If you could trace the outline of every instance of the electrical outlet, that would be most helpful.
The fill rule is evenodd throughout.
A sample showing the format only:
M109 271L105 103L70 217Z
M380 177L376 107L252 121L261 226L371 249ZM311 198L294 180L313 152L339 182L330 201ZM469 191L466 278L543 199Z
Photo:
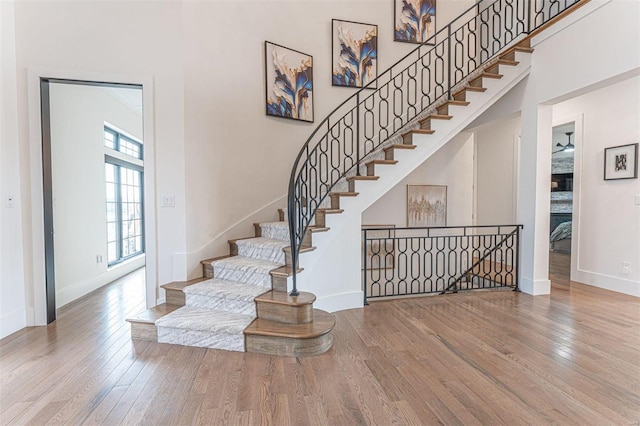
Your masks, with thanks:
M101 264L103 261L103 257L102 255L98 255L97 254L96 259L97 264Z
M175 207L175 196L171 195L164 195L163 197L162 195L161 206L164 207Z
M14 196L12 195L8 195L6 199L5 204L7 208L14 208Z
M629 262L622 262L622 275L629 275L629 271L631 268L631 263Z

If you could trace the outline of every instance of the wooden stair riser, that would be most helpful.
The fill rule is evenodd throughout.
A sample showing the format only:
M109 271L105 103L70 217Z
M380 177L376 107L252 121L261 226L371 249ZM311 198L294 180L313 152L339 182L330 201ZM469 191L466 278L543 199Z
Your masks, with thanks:
M453 115L449 113L452 111L451 107L455 107L457 106L462 107L466 106L470 103L466 101L454 100L456 99L449 101L437 108L437 111L438 115Z
M169 304L179 306L185 306L186 302L184 291L180 290L170 289L165 289L166 303Z
M287 292L288 290L288 282L287 277L275 276L271 275L272 288L273 290L278 291Z
M292 324L298 324L313 322L313 305L309 304L301 306L285 305L281 305L257 301L256 300L257 316L264 319Z
M313 310L313 322L298 324L291 324L258 318L245 329L245 345L247 352L252 352L284 356L308 356L321 354L330 348L333 340L331 332L335 325L335 318L329 313L318 310Z
M412 150L416 148L416 146L411 144L394 144L396 145L391 145L387 147L384 149L385 155L385 159L388 160L395 160L395 151L397 150L401 151Z
M432 128L433 123L437 121L444 120L449 120L453 117L449 115L430 115L424 119L420 120L420 125L421 129L426 130L436 130Z
M214 273L213 266L209 263L210 264L203 263L203 275L204 277L209 279L214 277Z
M298 357L312 356L319 355L329 350L333 343L333 337L330 332L325 335L308 339L299 339L282 337L251 335L245 335L245 346L247 352L264 354L277 356Z
M375 171L375 166L378 165L393 165L397 163L397 161L393 160L373 160L366 163L367 172L367 176L376 176Z
M417 134L431 135L432 134L436 132L433 130L418 129L414 129L410 131L402 134L402 139L403 145L411 146L412 148L407 148L409 149L413 149L413 147L415 147L414 143L413 136Z
M321 227L326 227L326 216L332 214L338 214L342 213L342 209L319 209L316 211L315 220L315 225Z
M290 247L286 247L284 250L285 256L285 266L291 268L292 268L292 256L291 252ZM299 253L299 255L302 254L310 252L315 250L315 247L311 246L304 246L304 245L300 248Z
M271 291L259 296L255 299L258 316L258 318L279 323L294 324L306 324L313 321L313 304L316 300L315 295L305 292L299 292L298 296L290 296L287 292L275 291Z
M343 192L339 193L331 193L329 194L331 202L331 209L340 209L340 201L341 197L354 197L358 195L358 193L356 192Z
M356 182L359 181L367 181L371 182L375 181L379 179L379 177L375 176L356 176L348 178L347 179L348 185L350 193L351 192L356 192Z
M158 341L157 328L154 323L140 323L131 321L131 338L135 340L141 340L157 342Z

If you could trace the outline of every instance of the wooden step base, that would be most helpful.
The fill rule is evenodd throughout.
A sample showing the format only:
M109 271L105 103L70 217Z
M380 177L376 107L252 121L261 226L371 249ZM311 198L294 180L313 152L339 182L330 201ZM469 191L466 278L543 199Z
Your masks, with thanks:
M283 266L270 271L273 290L284 292L288 292L287 284L288 278L293 275L293 269L289 266ZM303 268L297 268L297 273L301 273L303 270Z
M294 357L319 355L330 349L333 342L331 331L336 323L333 315L323 311L315 309L313 313L314 321L306 324L287 324L258 318L244 330L246 352L258 353L281 356L290 356Z
M220 260L228 258L233 256L230 254L213 258L209 259L203 260L200 262L203 267L203 274L205 278L213 278L214 274L212 262L216 260Z
M183 291L185 287L204 281L210 277L203 277L185 281L177 281L159 286L164 289L166 295L165 300L167 304L179 306L185 306L185 295Z
M155 325L156 320L172 312L181 307L182 306L165 303L146 310L133 317L125 319L131 324L131 338L135 340L144 340L158 342L157 329Z
M313 303L316 298L312 293L300 292L298 296L290 296L287 292L275 291L271 291L255 298L257 312L257 316L262 319L291 324L302 324L311 322L313 319Z

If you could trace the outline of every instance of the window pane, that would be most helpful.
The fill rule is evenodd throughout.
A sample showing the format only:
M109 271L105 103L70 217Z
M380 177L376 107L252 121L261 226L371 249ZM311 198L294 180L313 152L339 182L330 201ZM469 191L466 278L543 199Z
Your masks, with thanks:
M106 190L106 198L107 202L114 202L116 201L115 190L115 184L113 183L107 183Z
M104 138L105 146L112 149L115 149L115 144L114 135L110 132L105 130L104 133Z
M116 249L116 243L114 242L110 243L108 243L108 264L117 260Z
M117 229L115 221L107 224L107 241L110 242L115 242L117 239Z
M107 202L107 221L110 222L114 222L116 219L116 203L114 202Z
M107 163L105 163L105 178L106 182L115 182L115 166L111 164Z

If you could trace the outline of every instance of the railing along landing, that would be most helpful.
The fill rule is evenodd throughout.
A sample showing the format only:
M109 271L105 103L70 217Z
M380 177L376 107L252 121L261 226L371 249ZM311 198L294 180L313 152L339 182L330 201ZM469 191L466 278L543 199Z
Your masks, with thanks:
M493 226L429 227L404 228L369 227L362 230L362 245L363 249L362 270L365 305L370 298L419 295L482 289L519 289L518 278L520 235L522 225L497 225Z
M297 273L299 253L307 230L313 225L316 213L332 190L350 174L360 175L363 168L363 159L380 150L384 143L397 136L417 119L453 97L452 93L463 86L489 62L500 54L575 5L584 3L589 0L481 0L468 9L365 86L344 101L322 120L302 147L293 165L289 180L287 209L291 243L293 282L292 296L297 294Z

